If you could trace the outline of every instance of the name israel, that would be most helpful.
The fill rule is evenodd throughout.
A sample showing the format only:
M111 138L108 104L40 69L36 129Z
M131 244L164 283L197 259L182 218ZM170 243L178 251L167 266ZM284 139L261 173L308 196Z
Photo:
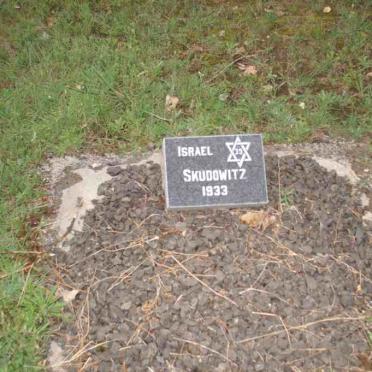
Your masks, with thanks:
M213 156L213 154L210 148L210 146L189 146L185 147L181 146L177 146L177 151L178 157L190 157L209 156Z
M243 180L247 179L246 176L246 169L219 169L203 170L199 170L183 169L183 178L184 182L201 182L222 181Z

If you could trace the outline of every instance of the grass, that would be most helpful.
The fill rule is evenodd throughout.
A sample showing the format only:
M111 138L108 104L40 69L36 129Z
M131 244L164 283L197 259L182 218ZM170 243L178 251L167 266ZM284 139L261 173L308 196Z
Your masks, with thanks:
M26 2L4 1L0 3L0 240L0 369L13 370L40 365L51 319L59 313L60 307L51 290L45 288L41 267L35 256L13 254L8 251L37 250L39 222L45 211L41 181L35 170L48 154L61 155L85 150L122 152L140 149L150 143L158 145L165 135L199 135L241 132L264 132L266 143L297 142L312 140L327 135L367 141L371 132L371 77L366 76L372 69L370 56L371 24L371 10L366 1L224 1L220 0L186 1L159 0L155 1L58 1ZM167 94L177 96L180 101L175 111L165 112L164 103ZM255 66L258 74L245 76L233 61L239 57L243 66ZM321 11L326 4L333 8L327 15Z
M281 190L280 202L282 206L283 205L287 208L292 207L290 206L294 205L294 190L290 188L285 188Z

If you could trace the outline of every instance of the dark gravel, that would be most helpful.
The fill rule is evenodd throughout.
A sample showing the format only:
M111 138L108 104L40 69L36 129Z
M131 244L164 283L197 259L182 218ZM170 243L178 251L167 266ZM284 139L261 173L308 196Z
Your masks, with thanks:
M165 212L160 167L154 164L132 166L125 170L111 166L109 174L118 175L98 190L104 197L86 217L85 231L75 236L70 253L57 253L57 263L64 283L82 290L67 313L73 312L75 320L64 323L57 339L67 349L73 344L94 346L103 343L75 360L91 370L108 371L274 371L342 370L361 365L357 355L368 350L364 321L357 319L364 316L371 306L371 255L367 234L361 222L362 210L348 183L334 173L329 173L308 158L284 158L268 157L266 161L270 204L265 209L277 218L277 223L262 231L240 223L239 218L246 210L202 210L182 212Z

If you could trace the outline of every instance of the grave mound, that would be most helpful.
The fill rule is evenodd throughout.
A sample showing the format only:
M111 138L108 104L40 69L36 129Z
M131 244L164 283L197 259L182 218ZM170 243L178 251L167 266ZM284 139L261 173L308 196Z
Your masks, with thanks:
M99 194L103 196L85 216L83 231L75 233L69 254L58 250L56 260L61 280L66 287L78 288L80 292L65 312L73 314L73 321L64 322L55 340L67 351L73 344L71 365L103 371L123 370L237 371L311 370L325 368L348 369L359 365L358 355L368 349L364 328L364 314L371 302L372 284L368 277L372 262L359 199L353 195L351 186L334 172L328 172L309 158L267 156L266 163L269 204L262 209L269 222L253 226L240 221L247 209L165 211L160 165L150 163L121 170L109 181L100 186Z

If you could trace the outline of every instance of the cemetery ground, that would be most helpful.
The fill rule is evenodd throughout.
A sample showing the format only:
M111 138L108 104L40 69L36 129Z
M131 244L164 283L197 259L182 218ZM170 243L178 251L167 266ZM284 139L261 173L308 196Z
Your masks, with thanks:
M44 369L50 341L74 331L84 343L68 357L90 369L98 359L108 368L124 355L130 368L139 368L141 362L161 366L167 361L182 370L197 364L203 371L211 366L222 370L244 367L250 356L253 369L292 367L304 370L325 366L336 369L347 366L368 369L371 258L367 227L362 222L363 208L349 181L326 171L310 158L267 156L270 205L265 209L276 223L252 227L239 221L245 211L218 211L201 213L164 213L161 202L160 171L156 164L123 170L99 190L104 197L86 217L95 231L116 249L130 246L123 255L91 252L97 242L87 233L78 234L70 255L41 246L41 235L54 212L39 169L51 156L139 152L158 147L164 136L240 133L264 133L265 144L315 142L331 148L334 137L358 143L347 154L359 173L358 188L370 196L370 187L363 172L370 175L371 93L371 10L366 1L308 2L160 1L88 2L61 1L21 2L5 1L0 4L0 186L0 370ZM66 306L55 293L62 282L81 292ZM101 295L86 301L88 288L81 283L90 275L97 282L102 281ZM116 196L107 190L117 186L128 207L120 212L107 208ZM128 242L118 241L114 229L108 230L101 221L114 221L127 235ZM50 273L57 259L60 267L71 271L62 271L59 281ZM68 316L72 309L81 311L80 325ZM105 270L113 270L114 282L103 281ZM138 187L126 189L128 178L134 178ZM78 266L83 254L90 255L85 265ZM87 324L87 306L94 310ZM126 312L127 324L117 313ZM116 265L124 276L117 278ZM289 360L287 350L296 350ZM125 274L134 277L125 282ZM159 358L159 349L167 353ZM112 319L118 328L109 326ZM147 205L133 201L146 200ZM140 249L131 250L138 242Z

